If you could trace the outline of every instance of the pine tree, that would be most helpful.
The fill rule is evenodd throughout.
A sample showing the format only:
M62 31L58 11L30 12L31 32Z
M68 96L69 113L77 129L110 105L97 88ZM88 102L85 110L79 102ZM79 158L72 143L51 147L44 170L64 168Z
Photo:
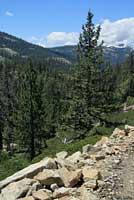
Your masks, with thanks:
M2 113L3 109L3 104L0 100L0 151L3 150L3 132L4 124L3 111Z
M3 134L1 133L1 138L5 141L3 141L5 144L8 152L13 153L14 134L14 129L15 125L14 120L14 116L16 108L15 109L16 104L15 89L16 78L15 73L15 67L14 63L5 61L7 62L3 63L1 71L1 97L0 101L1 109L2 110L0 118L1 126L1 130L3 133Z
M128 64L130 75L129 83L128 94L126 95L134 97L134 57L133 53L131 53L128 59Z
M48 132L50 133L51 137L54 137L59 126L60 122L62 106L62 99L64 91L63 90L62 85L64 84L63 81L62 79L61 81L61 74L56 72L53 72L51 76L49 78L47 82L46 89L46 105L47 109L46 120L46 127Z
M102 74L102 90L101 90L103 94L101 99L100 100L102 104L102 111L103 113L107 113L111 112L115 110L118 103L117 102L116 92L117 86L117 75L116 71L118 70L117 67L115 72L115 70L111 64L109 63L107 63L107 66L103 69Z
M18 107L17 124L19 135L20 145L29 153L30 157L30 159L33 159L36 153L41 151L41 145L42 141L44 138L43 133L42 126L44 126L43 121L43 113L44 111L42 99L43 89L44 86L42 77L40 76L39 75L37 70L33 64L31 60L28 60L28 63L20 69L19 76L18 100Z
M0 64L0 152L3 148L3 129L4 125L3 110L3 103L2 99L3 93L3 86L2 88L3 84L2 75L3 68L3 64L1 62Z
M82 122L85 127L90 130L95 122L96 122L95 116L100 114L100 109L100 99L102 94L101 89L101 76L102 54L102 44L103 43L99 44L100 27L100 26L96 27L93 23L93 15L90 11L87 18L87 22L82 28L83 32L80 35L80 37L78 45L78 65L76 77L76 81L75 85L77 94L77 109L79 108L78 114L79 112L80 114L80 119L78 123Z

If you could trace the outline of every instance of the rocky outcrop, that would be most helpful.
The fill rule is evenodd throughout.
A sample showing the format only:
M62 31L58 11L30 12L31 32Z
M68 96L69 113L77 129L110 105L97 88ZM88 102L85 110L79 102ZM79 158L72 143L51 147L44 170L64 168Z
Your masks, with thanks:
M53 169L57 168L56 164L54 160L50 158L47 158L35 164L31 165L24 169L18 172L11 176L0 182L0 190L7 185L15 181L22 180L20 179L27 178L31 178L39 172L40 172L44 169L46 168L47 169Z
M36 181L32 179L25 178L21 180L16 182L11 183L6 187L2 190L1 195L1 199L4 200L10 200L8 199L13 200L18 199L18 198L26 195L29 190Z
M134 127L130 126L125 126L125 130L116 129L110 137L104 137L93 146L91 145L87 145L83 147L82 152L77 152L70 156L68 156L68 153L64 151L57 154L55 158L47 158L38 163L32 165L22 170L10 177L0 182L0 187L1 191L0 196L0 200L54 200L52 199L59 200L101 200L122 199L117 197L117 189L119 186L119 177L118 172L120 172L120 167L124 158L129 154L129 151L133 152L134 144Z

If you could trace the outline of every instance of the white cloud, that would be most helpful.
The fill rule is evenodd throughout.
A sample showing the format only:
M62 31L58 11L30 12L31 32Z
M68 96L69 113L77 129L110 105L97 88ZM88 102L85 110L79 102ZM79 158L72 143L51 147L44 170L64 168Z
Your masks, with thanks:
M121 20L113 21L113 22L107 19L103 21L103 23L101 25L102 30L101 31L100 40L104 40L104 44L107 46L119 46L120 44L124 44L124 46L133 46L134 48L134 18L126 18Z
M134 18L126 18L121 20L113 21L113 22L108 19L103 20L101 27L100 41L104 41L105 46L118 46L122 44L124 44L124 46L130 46L134 47ZM34 36L29 39L29 41L39 45L41 46L48 47L58 46L69 45L74 45L78 43L79 37L79 33L77 32L53 32L43 37L34 37Z
M59 45L57 46L62 45L72 45L77 43L78 42L79 34L80 33L72 32L68 32L70 33L64 32L54 32L50 33L47 37L47 46L52 46Z
M6 11L5 14L5 16L13 17L14 15L12 12L8 11Z
M28 41L41 46L46 47L46 46L49 47L59 46L68 45L74 45L78 43L79 35L79 33L75 32L65 33L67 32L53 32L51 33L46 36L38 38L40 37L38 37L32 36L32 37L28 39Z
M39 38L35 36L33 36L27 40L29 41L27 42L30 42L40 46L46 47L46 41L45 37L43 38Z

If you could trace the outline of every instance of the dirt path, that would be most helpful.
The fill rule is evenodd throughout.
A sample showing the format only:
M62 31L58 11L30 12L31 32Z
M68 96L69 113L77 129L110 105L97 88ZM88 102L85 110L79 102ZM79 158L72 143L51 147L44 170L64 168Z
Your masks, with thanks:
M99 194L99 199L102 200L134 200L134 146L133 142L128 145L130 145L128 151L123 153L120 157L118 156L114 156L107 160L107 163L104 163L105 169L104 167L105 171L104 174L107 174L105 180L104 179L105 185L102 189ZM119 158L120 162L118 164L118 160Z
M134 200L134 154L129 154L131 155L127 155L129 156L125 158L121 164L121 169L117 171L118 176L119 178L119 182L118 180L119 187L117 191L118 194L116 198L120 199L121 200Z

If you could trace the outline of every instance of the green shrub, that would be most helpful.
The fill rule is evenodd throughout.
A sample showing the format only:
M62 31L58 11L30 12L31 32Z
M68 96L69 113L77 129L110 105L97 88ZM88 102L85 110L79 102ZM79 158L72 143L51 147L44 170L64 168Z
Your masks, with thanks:
M131 96L127 97L127 102L126 100L127 106L134 105L134 97L129 97Z
M42 154L41 154L38 156L34 158L33 162L37 162L46 157L54 157L56 153L60 152L61 151L66 151L70 154L71 154L77 151L81 151L83 146L87 144L92 144L92 145L96 143L102 136L100 135L94 135L96 136L91 136L84 138L86 139L81 140L77 140L69 144L65 144L59 143L57 146L57 140L58 140L57 138L49 140L47 143L48 144L48 148L43 150Z
M107 122L108 121L112 123L113 123L114 129L117 125L118 123L119 125L123 124L121 125L128 124L133 126L134 124L134 110L129 110L131 111L125 112L114 113L107 115L106 120L107 118Z
M113 127L107 128L109 127L102 126L98 126L100 127L96 127L96 133L99 135L105 135L110 136L112 133L114 129Z
M3 159L1 159L0 164L0 180L4 179L9 176L20 170L24 168L30 164L30 162L21 155L17 155L12 158L7 157L3 157ZM7 155L4 151L4 154L3 151L1 155Z

